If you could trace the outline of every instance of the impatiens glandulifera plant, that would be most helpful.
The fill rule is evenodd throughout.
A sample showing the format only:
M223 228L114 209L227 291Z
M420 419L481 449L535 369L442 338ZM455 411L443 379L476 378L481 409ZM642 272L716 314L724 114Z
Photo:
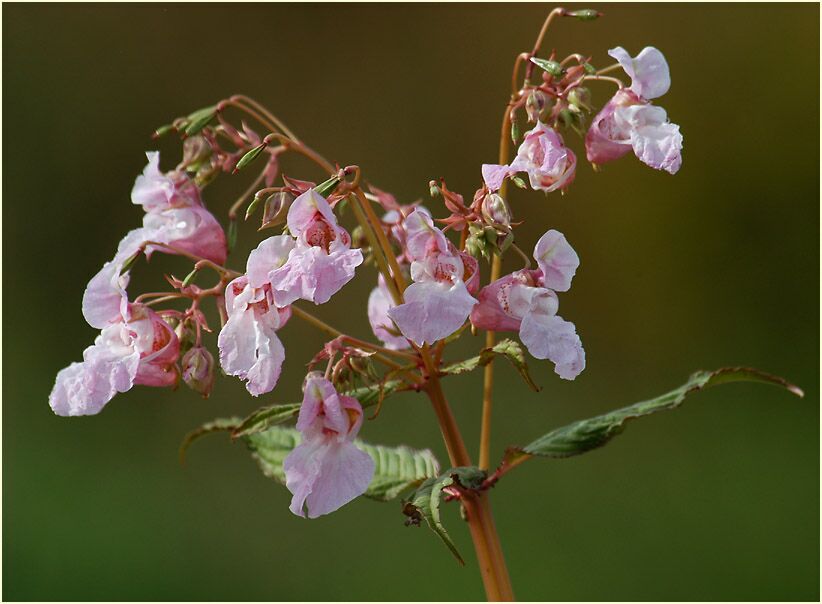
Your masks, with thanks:
M501 356L511 362L530 388L537 390L525 359L549 360L560 379L573 380L585 369L585 351L574 324L559 316L559 293L569 292L581 259L564 234L549 228L535 243L516 240L517 220L505 196L508 183L545 192L565 191L573 184L578 158L564 140L584 137L585 156L595 167L632 152L647 166L674 174L681 168L682 134L663 109L651 103L671 87L668 65L660 50L648 46L633 57L621 46L608 52L618 63L597 70L585 54L539 56L544 36L554 18L596 19L598 11L555 9L547 16L532 50L516 56L510 98L504 112L498 162L482 165L477 173L480 184L469 205L442 180L429 182L430 204L406 203L366 183L358 166L332 164L295 135L280 119L250 97L235 95L157 129L156 136L177 132L183 139L182 161L170 172L161 171L159 152L148 152L148 164L132 188L132 201L145 210L142 226L126 234L113 257L90 281L83 296L83 317L101 332L79 361L60 371L48 401L56 414L66 416L97 414L117 394L137 385L169 387L181 382L207 398L214 382L217 361L226 375L239 377L253 397L274 391L287 353L277 334L282 329L318 329L330 338L309 363L301 394L284 393L276 398L300 402L268 404L245 418L216 419L188 434L180 454L199 436L220 430L246 443L264 474L284 484L293 495L290 511L307 519L330 513L361 495L383 501L400 500L406 525L428 524L458 560L464 562L441 522L440 508L450 501L462 506L489 600L512 600L513 592L490 507L489 491L505 474L531 457L570 457L602 446L625 428L627 421L679 406L689 394L729 381L752 381L779 385L802 397L802 391L784 380L746 367L695 372L685 384L664 395L550 431L526 445L508 447L496 463L490 455L494 361ZM429 398L448 452L448 464L440 463L429 450L373 445L360 440L366 408L373 407L372 421L387 398L408 390ZM473 462L442 389L441 379L475 371L484 373L479 460ZM315 316L308 307L327 303L358 274L375 285L363 307L375 338L344 333ZM125 290L138 259L155 253L179 255L193 264L183 279L166 275L170 289L130 297ZM228 210L226 229L206 206L201 193L218 175L257 168L259 174ZM261 214L260 232L271 233L245 259L227 266L242 209L246 220ZM484 347L473 358L447 361L448 344L470 331L485 330ZM299 154L316 164L319 184L279 173L281 156ZM617 91L589 121L594 104L587 83L614 85ZM212 331L201 306L211 300L221 320L214 352ZM512 253L524 266L503 277L501 259ZM206 271L216 273L216 284L200 286ZM631 82L604 74L621 69ZM496 332L511 332L511 337L497 341ZM357 225L342 226L343 215Z

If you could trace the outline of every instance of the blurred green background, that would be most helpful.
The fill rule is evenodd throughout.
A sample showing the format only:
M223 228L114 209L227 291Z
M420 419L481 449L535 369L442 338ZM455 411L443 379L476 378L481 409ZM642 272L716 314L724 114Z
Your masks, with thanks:
M307 522L288 513L289 492L261 476L243 448L219 434L194 445L185 468L176 459L182 434L212 417L246 414L261 404L298 399L304 364L323 342L321 336L295 321L280 333L289 355L276 393L253 401L237 379L219 379L212 397L140 387L116 398L98 417L55 418L46 402L56 371L80 357L96 333L81 319L80 302L85 284L143 214L128 198L147 149L161 148L166 168L178 161L178 142L149 140L154 127L238 91L257 97L330 160L361 165L368 180L407 201L427 196L427 181L440 176L470 199L479 182L481 162L496 162L499 124L515 55L529 48L550 5L82 5L6 4L3 8L3 261L5 301L3 320L3 600L475 600L484 597L469 538L453 504L444 519L470 564L460 569L429 530L404 527L399 505L359 500L329 517ZM506 364L499 364L493 445L495 454L562 424L665 392L697 369L746 364L785 376L806 389L804 401L765 386L732 385L695 396L683 409L637 422L607 448L573 459L531 461L505 479L493 493L493 505L517 596L524 600L816 600L819 596L819 154L818 5L607 5L597 22L558 21L545 47L592 55L595 66L610 65L606 50L620 44L634 54L647 44L663 49L674 77L670 93L658 100L685 135L684 167L675 177L646 168L631 155L594 173L584 161L567 196L511 191L515 213L527 221L518 238L527 249L547 227L563 231L583 259L571 292L561 295L561 315L576 323L587 352L588 368L574 383L562 382L546 364L531 363L543 392L529 392ZM421 396L391 398L361 435L374 442L429 447L446 460L432 410ZM329 322L369 336L364 304L375 275L370 267L319 312ZM449 379L446 389L473 452L479 439L480 377ZM205 195L220 219L251 175L218 181ZM139 266L132 294L159 283L158 269L187 273L186 261L157 257L153 272ZM238 268L259 237L248 224L229 264ZM300 179L321 176L303 163L285 162L286 172ZM613 93L610 84L594 84L598 107ZM453 352L468 355L481 344L469 336ZM583 156L581 140L569 134L568 143Z

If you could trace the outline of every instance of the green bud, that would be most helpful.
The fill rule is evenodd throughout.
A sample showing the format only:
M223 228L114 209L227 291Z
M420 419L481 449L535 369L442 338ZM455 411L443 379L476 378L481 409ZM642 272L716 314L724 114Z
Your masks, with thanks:
M269 196L265 201L261 227L257 230L262 230L274 227L284 222L289 208L294 199L293 195L285 191L281 191Z
M177 129L171 124L168 124L160 127L156 129L152 136L153 139L157 139Z
M256 194L246 210L245 216L243 217L246 222L254 212L258 206L262 203L262 198Z
M216 115L216 111L214 107L212 107L207 110L203 110L192 115L198 114L196 118L189 117L189 123L186 127L184 132L186 137L192 136L200 132Z
M509 232L505 237L497 241L497 245L501 253L503 253L509 249L514 240L513 232Z
M241 170L246 166L255 160L263 151L267 147L267 143L261 143L250 150L238 161L234 169L235 173Z
M566 16L574 17L579 19L583 21L589 21L594 20L603 15L598 11L591 9L583 9L581 10L571 11L566 13Z
M358 248L362 250L367 250L370 248L370 244L363 228L361 225L357 225L353 230L351 234L352 241L351 246L354 248Z
M185 354L196 343L196 334L194 329L192 329L188 321L181 321L175 328L175 334L176 334L180 344L180 350L181 354Z
M572 108L575 108L579 110L590 111L592 110L591 103L591 94L589 89L584 87L576 87L569 92L567 98Z
M432 179L429 183L429 191L431 198L436 197L440 195L440 189L436 181Z
M527 189L528 187L525 181L520 177L515 175L515 176L511 177L511 181L518 187L522 189Z
M520 137L520 131L517 120L513 119L511 123L511 136L513 143L517 143Z
M323 197L327 197L337 186L340 182L340 176L334 176L314 187L316 192Z
M194 268L184 279L182 283L182 287L186 287L188 286L193 282L194 278L198 272L198 268Z
M183 164L188 172L196 172L205 165L210 165L210 161L212 153L211 147L203 136L196 135L186 139L183 144Z
M129 256L122 265L120 272L121 276L129 271L132 267L144 250L141 249Z
M596 73L597 69L592 65L591 64L586 62L586 63L582 64L584 69L587 74L592 75Z
M530 61L554 77L560 77L564 74L564 70L558 62L532 57Z

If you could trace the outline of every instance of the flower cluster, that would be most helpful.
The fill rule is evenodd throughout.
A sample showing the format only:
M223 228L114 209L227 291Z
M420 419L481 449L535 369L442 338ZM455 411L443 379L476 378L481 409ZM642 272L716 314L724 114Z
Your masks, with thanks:
M418 202L401 205L391 194L372 187L363 192L358 166L335 167L301 142L257 103L239 95L177 120L165 129L185 133L183 162L173 171L161 172L158 152L148 153L148 165L133 185L132 202L144 209L143 225L124 236L115 255L90 281L83 296L83 316L100 334L79 361L60 371L49 399L57 415L97 414L114 395L135 385L172 386L182 382L207 397L215 378L214 357L203 341L203 332L211 332L200 304L211 298L221 318L217 344L222 371L243 380L248 393L256 397L273 391L279 380L287 353L277 333L299 317L333 337L309 365L296 427L301 442L285 457L280 473L292 495L291 512L311 518L330 513L368 490L375 472L375 460L356 444L367 399L351 396L356 381L381 403L387 383L398 389L430 391L438 386L446 344L469 331L504 332L515 332L533 358L550 361L559 377L573 381L585 369L585 351L574 324L558 316L559 292L568 292L581 261L561 232L549 228L533 246L536 269L517 243L513 213L505 192L508 183L546 193L568 191L576 177L577 156L563 138L574 132L582 135L585 116L593 110L585 81L610 80L620 86L584 132L586 158L595 165L612 161L632 150L643 163L674 174L681 166L682 135L661 108L650 103L670 88L669 69L661 52L649 46L633 58L621 47L609 52L619 63L598 73L577 53L561 61L537 59L532 54L522 89L514 92L505 118L519 147L511 159L504 144L501 163L481 165L479 185L470 204L442 180L429 183L433 199L439 196L448 214L441 218ZM219 172L240 171L264 153L269 157L250 191L264 183L246 209L246 220L263 204L262 231L286 223L282 232L261 241L244 262L244 273L225 267L232 238L203 204L201 192ZM377 267L376 284L362 308L380 345L331 327L301 307L301 303L325 304L351 280L361 265ZM185 280L167 276L172 291L144 293L131 301L126 292L132 267L139 257L157 252L176 255L195 263ZM310 159L332 177L320 185L281 175L283 186L276 186L281 156L292 151ZM233 107L276 131L262 138L248 126L234 127L223 113ZM502 276L502 256L513 249L525 266ZM205 268L216 272L220 281L207 289L193 282ZM340 223L346 203L359 223L352 235ZM601 73L621 67L632 80L630 87ZM532 126L519 141L517 112L523 108ZM228 210L230 234L247 193ZM490 276L483 287L481 259L491 260ZM534 65L544 70L540 84L529 83ZM329 362L324 374L312 370L321 359ZM186 309L157 306L187 301ZM373 201L384 211L381 218L374 212ZM220 146L227 138L235 148ZM448 493L460 495L455 484Z

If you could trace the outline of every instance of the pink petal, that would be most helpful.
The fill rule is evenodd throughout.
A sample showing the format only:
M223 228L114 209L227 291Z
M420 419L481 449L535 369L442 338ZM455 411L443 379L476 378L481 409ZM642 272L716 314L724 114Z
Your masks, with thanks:
M664 56L659 50L653 47L645 47L636 57L631 58L628 52L622 47L617 47L608 51L608 54L617 60L632 80L631 90L641 97L650 100L662 96L669 90L671 83L669 68Z
M284 467L287 488L294 494L290 508L293 513L302 516L306 515L303 507L307 508L307 517L315 518L335 511L366 491L374 474L375 464L371 457L350 442L326 441L318 441L301 443L285 458Z
M505 165L501 165L483 164L481 170L484 181L489 190L493 192L497 191L501 188L502 184L507 177L512 174L511 166Z
M566 291L570 288L572 279L580 263L578 255L566 240L563 234L555 230L548 230L535 245L534 256L544 276L544 286L557 291Z
M320 195L312 188L307 191L296 198L289 208L287 215L287 224L290 232L294 237L299 238L302 233L313 221L318 212L326 222L333 227L337 227L337 221L330 206L325 198Z
M519 334L522 341L534 357L540 359L550 359L555 365L555 371L562 379L573 380L585 368L585 355L580 339L576 333L574 324L566 321L560 317L539 312L530 312L524 317Z
M324 303L354 277L356 267L362 263L363 259L361 249L351 249L336 251L329 254L319 247L299 245L292 250L285 265L269 273L270 282L274 292L277 305L286 306L301 298L319 304Z
M411 347L406 338L389 332L398 330L388 315L388 311L394 306L392 298L380 274L378 286L372 290L369 296L367 309L369 321L374 335L382 341L386 347L392 350L400 350Z
M268 282L270 272L279 268L287 261L289 253L295 246L294 239L288 235L272 236L261 242L256 249L250 253L247 262L247 274L249 283L254 287L261 287Z
M450 335L462 326L477 301L468 292L463 281L458 281L453 285L443 282L433 282L428 281L411 284L404 292L405 303L389 310L388 315L393 319L404 335L418 345L431 344Z

